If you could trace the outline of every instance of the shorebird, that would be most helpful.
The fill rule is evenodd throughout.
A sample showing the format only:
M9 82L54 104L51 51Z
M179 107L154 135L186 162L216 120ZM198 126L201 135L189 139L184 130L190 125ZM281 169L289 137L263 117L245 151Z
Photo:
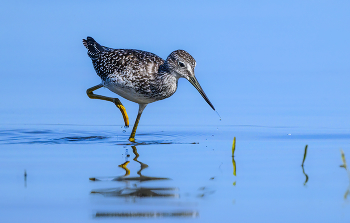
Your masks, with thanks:
M100 88L104 87L126 99L139 104L139 108L137 117L128 141L135 142L135 136L138 124L140 120L143 111L148 104L160 100L170 97L176 92L179 78L185 78L194 86L209 105L215 111L214 107L206 95L195 77L194 70L196 63L195 59L187 52L183 50L177 50L172 52L165 60L152 53L144 51L132 49L115 49L103 46L98 43L91 37L87 37L87 39L83 39L83 43L88 51L88 55L91 59L97 75L101 78L102 82L95 86L90 88L86 91L89 98L109 101L114 103L120 110L123 116L125 126L129 126L129 121L127 113L124 107L118 98L113 98L95 94L92 92Z

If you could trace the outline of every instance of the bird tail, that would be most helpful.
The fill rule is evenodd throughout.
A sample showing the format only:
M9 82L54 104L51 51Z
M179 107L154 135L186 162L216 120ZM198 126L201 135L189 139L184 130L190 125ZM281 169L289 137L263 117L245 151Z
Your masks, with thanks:
M83 45L87 48L89 57L92 59L97 59L99 54L100 54L105 51L104 47L102 46L98 43L91 37L88 36L86 39L87 40L83 39Z

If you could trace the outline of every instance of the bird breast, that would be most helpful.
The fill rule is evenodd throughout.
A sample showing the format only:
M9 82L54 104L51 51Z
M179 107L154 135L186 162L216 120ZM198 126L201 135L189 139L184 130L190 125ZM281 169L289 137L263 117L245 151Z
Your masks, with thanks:
M177 88L177 78L172 75L168 74L155 74L150 77L149 75L135 76L130 74L126 76L116 74L110 78L107 78L103 83L104 86L113 92L128 100L141 104L146 104L150 103L167 98L174 94Z

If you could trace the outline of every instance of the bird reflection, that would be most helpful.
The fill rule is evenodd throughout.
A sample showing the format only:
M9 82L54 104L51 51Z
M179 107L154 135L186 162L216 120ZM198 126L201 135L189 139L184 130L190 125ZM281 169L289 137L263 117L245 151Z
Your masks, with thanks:
M131 161L127 161L122 164L117 167L119 167L123 168L126 172L124 176L126 176L130 175L130 171L127 167L127 166L130 162Z
M133 181L141 183L145 181L162 180L170 180L169 178L157 177L146 176L142 174L142 171L148 167L148 165L138 160L139 156L136 146L132 146L133 152L135 156L133 160L140 164L140 168L137 172L138 176L134 177L130 177L130 171L127 166L130 162L129 160L118 166L126 171L124 175L116 177L111 179L113 181L125 182L125 187L107 189L95 190L90 193L97 194L101 194L105 196L124 197L179 197L178 194L171 193L170 191L174 191L178 188L164 187L139 187L135 183L132 188L129 183ZM95 181L101 180L101 178L89 178Z

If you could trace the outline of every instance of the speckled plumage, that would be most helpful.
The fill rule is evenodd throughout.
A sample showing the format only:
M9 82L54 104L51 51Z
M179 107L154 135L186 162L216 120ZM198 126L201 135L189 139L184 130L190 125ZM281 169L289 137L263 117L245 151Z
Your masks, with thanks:
M88 50L88 55L92 60L96 73L101 77L103 85L110 90L131 101L138 103L142 103L146 104L167 98L174 94L177 88L177 82L180 77L170 71L174 67L155 54L139 50L127 49L113 49L99 45L93 38L89 37L87 39L82 41ZM177 50L170 54L168 59L177 60L181 58L188 61L193 66L195 66L195 59L185 51L181 50Z
M196 65L196 61L190 54L183 50L177 50L172 52L165 60L152 53L139 50L127 49L114 49L99 45L92 37L87 37L87 40L83 39L83 44L88 50L88 54L91 59L96 72L101 79L102 83L87 90L88 96L93 99L99 99L114 102L121 111L127 126L129 122L124 108L119 100L103 96L93 94L93 91L103 86L115 93L129 100L139 104L139 111L129 140L134 141L137 126L143 111L147 104L170 97L177 91L178 78L185 78L194 86L209 105L215 110L213 106L199 84L194 74L194 69Z

